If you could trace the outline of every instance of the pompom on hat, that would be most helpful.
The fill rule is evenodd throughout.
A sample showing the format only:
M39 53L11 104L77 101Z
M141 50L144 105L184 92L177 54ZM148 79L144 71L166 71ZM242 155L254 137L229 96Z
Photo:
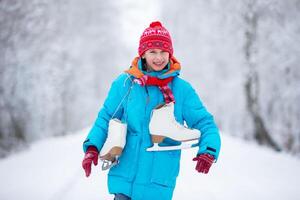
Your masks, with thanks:
M155 48L163 50L169 52L170 56L170 58L173 54L173 49L171 37L167 29L164 27L162 25L159 21L156 21L151 23L149 27L145 29L140 38L138 52L140 57L149 49L155 49Z

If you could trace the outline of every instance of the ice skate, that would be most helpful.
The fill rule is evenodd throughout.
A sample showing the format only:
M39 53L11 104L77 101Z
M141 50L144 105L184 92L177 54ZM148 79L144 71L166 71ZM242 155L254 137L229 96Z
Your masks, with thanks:
M200 132L195 129L189 129L186 125L182 125L175 120L174 113L174 103L171 103L164 105L159 108L153 110L151 120L149 126L150 133L152 138L153 146L147 149L147 151L160 151L173 150L189 148L193 147L198 146L198 140L200 136ZM182 143L178 145L166 146L158 146L165 138L169 138L176 141L177 141Z
M109 123L107 139L102 148L99 155L101 161L103 161L102 168L102 170L106 170L119 163L118 159L122 152L126 142L126 139L127 125L120 122L115 119L111 119Z

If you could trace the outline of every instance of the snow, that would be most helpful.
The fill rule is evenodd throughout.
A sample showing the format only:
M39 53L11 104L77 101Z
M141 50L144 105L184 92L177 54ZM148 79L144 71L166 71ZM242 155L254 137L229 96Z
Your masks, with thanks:
M228 199L233 200L237 199L252 200L266 199L279 200L285 199L294 200L299 199L300 193L298 186L298 182L300 179L300 160L285 153L278 153L263 147L223 134L222 135L222 148L219 160L211 169L208 175L199 174L194 170L195 164L192 159L196 152L196 149L182 150L181 169L173 199L178 200L187 199L224 200ZM0 200L7 200L17 199L30 200L40 199L47 200L62 200L86 199L90 200L103 199L113 199L113 196L108 194L106 183L107 181L106 172L101 171L100 166L94 167L90 177L86 178L81 167L81 161L83 157L82 147L82 143L86 136L88 128L72 135L56 137L36 142L27 150L10 156L4 159L0 160Z

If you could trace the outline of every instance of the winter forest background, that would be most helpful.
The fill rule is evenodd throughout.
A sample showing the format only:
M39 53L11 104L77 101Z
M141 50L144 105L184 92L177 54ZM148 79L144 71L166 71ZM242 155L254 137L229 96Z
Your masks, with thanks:
M130 65L132 58L137 55L137 51L139 36L151 21L160 20L171 33L175 50L174 55L182 64L181 76L190 81L196 89L207 107L213 113L222 132L266 145L276 150L289 152L296 156L300 155L300 35L300 0L243 0L226 0L194 1L190 0L138 1L123 0L117 1L91 0L87 1L75 0L60 0L55 2L43 0L0 0L0 158L39 139L68 134L91 125L94 120L113 79Z

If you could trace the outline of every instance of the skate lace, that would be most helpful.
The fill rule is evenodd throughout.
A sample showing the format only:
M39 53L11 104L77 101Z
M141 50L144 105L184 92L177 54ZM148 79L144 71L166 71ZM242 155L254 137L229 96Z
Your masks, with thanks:
M121 100L117 107L116 108L113 114L112 115L111 119L113 119L120 108L123 102L125 101L126 97L128 97L132 89L134 81L133 83L133 81L130 76L126 73L127 77L124 81L123 86L124 88L126 85L126 83L129 79L131 82L131 84L128 90Z

